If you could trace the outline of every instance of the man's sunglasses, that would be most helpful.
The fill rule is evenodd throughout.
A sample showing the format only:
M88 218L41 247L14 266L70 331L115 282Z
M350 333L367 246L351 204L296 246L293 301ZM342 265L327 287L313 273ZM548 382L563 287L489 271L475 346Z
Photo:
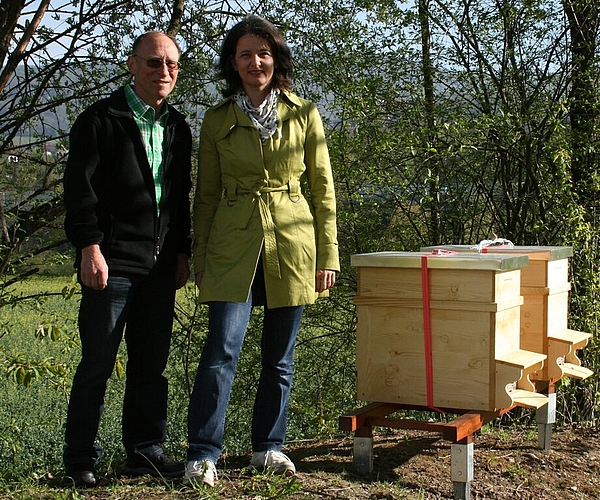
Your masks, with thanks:
M154 58L145 58L141 56L134 54L133 57L139 58L146 62L147 66L154 69L160 68L165 64L169 70L176 70L180 69L180 63L177 61L173 61L168 59Z

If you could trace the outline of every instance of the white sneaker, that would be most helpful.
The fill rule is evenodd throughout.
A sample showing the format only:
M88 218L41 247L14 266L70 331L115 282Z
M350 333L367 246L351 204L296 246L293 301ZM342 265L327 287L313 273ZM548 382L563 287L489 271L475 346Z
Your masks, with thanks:
M286 476L290 476L295 475L296 471L294 463L282 452L271 450L264 452L254 452L251 459L251 466L260 471L263 471L268 469L272 470L275 474L282 474Z
M189 486L198 486L203 484L212 487L214 486L217 479L217 473L215 464L209 460L196 460L194 461L188 461L186 465L183 484Z

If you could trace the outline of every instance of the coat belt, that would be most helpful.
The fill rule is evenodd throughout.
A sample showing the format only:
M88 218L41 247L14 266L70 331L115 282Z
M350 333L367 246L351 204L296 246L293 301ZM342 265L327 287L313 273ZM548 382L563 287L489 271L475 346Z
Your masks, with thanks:
M269 194L273 192L287 191L287 186L280 188L263 188L259 191L254 193L259 202L259 208L264 236L264 243L265 265L268 274L281 279L281 272L278 255L275 229L275 225L267 202Z
M265 268L268 274L281 280L281 274L274 221L268 205L268 198L271 192L289 192L290 199L294 202L300 201L300 191L298 183L290 182L286 185L275 187L262 186L251 193L258 202L259 210L264 237L264 246ZM247 191L241 191L237 187L233 190L228 186L226 197L233 202L239 194L251 194Z

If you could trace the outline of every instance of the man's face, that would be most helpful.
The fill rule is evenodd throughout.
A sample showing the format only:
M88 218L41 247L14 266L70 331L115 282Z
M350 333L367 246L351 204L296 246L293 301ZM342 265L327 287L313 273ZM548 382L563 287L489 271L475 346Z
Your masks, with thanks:
M178 65L173 63L179 62L179 52L173 41L164 34L148 34L141 42L135 53L129 57L127 64L129 71L134 77L134 92L147 104L157 109L174 88L178 73ZM172 67L168 67L169 63Z

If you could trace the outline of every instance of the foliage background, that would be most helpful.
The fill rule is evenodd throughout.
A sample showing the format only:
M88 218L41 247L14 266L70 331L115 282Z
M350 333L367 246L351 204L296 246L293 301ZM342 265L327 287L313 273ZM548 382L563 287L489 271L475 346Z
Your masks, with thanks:
M61 178L67 151L69 125L83 108L128 80L124 63L133 37L147 29L165 30L177 36L183 48L183 66L172 102L186 113L197 138L204 110L219 99L213 64L226 29L248 12L270 17L283 31L294 53L296 65L295 91L319 104L326 124L337 190L342 273L331 298L309 309L298 345L297 375L290 421L290 440L335 433L339 414L361 403L354 400L354 313L355 271L350 265L351 254L387 250L418 250L421 246L445 243L474 244L497 235L523 245L572 245L570 327L595 334L582 356L583 364L598 373L598 229L597 225L598 181L598 6L585 0L415 1L371 0L195 1L109 0L104 2L52 0L0 0L0 311L2 315L0 370L8 376L1 384L9 398L0 407L0 461L14 465L1 471L5 477L59 467L65 403L78 354L76 319L77 287L71 279L72 252L62 233ZM205 330L205 310L196 304L191 284L179 296L170 371L173 395L170 445L176 455L184 449L187 397ZM248 448L246 428L258 360L257 330L253 322L239 369L228 422L227 452ZM577 384L566 381L559 389L558 422L598 423L598 376ZM119 406L123 360L119 361L109 393L101 437L118 467L119 459ZM31 277L47 274L60 277L47 281ZM508 418L528 419L519 413Z

